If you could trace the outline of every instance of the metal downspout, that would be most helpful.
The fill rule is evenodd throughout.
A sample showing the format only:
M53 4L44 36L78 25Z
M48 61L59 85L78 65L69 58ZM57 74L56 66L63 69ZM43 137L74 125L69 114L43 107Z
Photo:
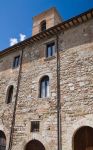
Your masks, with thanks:
M62 139L61 135L62 137L61 133L62 135L61 128L62 128L61 125L61 109L60 96L60 55L59 50L58 39L58 35L56 35L56 41L57 55L57 136L58 150L62 150Z
M10 136L9 143L8 150L12 150L13 138L14 129L15 123L16 109L18 98L19 87L20 83L21 75L22 66L23 56L23 49L22 49L20 62L19 71L17 83L17 87L15 100L13 114L12 119L10 132Z

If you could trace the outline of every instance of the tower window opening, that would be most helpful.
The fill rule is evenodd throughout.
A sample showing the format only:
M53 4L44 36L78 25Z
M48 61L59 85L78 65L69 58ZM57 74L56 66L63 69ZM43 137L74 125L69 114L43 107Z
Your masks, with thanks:
M41 22L41 31L45 31L46 29L46 21L45 20Z

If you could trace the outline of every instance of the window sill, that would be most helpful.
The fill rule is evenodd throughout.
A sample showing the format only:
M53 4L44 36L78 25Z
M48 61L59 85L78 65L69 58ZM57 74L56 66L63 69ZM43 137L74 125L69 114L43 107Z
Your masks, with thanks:
M37 98L40 100L50 100L52 98L50 97L45 97L41 98Z
M19 66L19 65L15 67L12 67L13 71L14 70L20 67Z
M10 69L12 70L10 71L15 72L19 71L19 66L15 68Z
M55 56L49 56L51 57L47 57L43 60L45 61L48 61L53 59L57 57Z

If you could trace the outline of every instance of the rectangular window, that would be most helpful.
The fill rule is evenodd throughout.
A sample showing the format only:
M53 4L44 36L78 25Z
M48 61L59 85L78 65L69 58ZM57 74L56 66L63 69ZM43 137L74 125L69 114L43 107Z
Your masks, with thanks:
M46 57L49 57L54 56L55 52L55 43L53 42L54 43L47 44L46 55Z
M31 124L31 132L39 132L39 130L40 122L38 121L32 121Z
M17 68L19 66L20 62L20 56L21 55L17 56L15 58L14 57L13 68Z

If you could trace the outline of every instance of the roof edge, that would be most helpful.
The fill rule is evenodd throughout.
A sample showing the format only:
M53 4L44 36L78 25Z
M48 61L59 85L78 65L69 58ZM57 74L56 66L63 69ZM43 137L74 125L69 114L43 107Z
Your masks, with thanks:
M16 44L1 51L0 52L0 57L4 55L5 54L7 54L15 50L16 49L23 47L26 45L28 45L36 41L40 41L38 40L42 39L47 36L54 35L58 33L60 33L61 29L63 31L71 28L72 27L76 26L89 20L93 18L93 8L91 9L90 9L87 11L80 14L65 21L54 26L50 28L45 31L39 33L33 36L28 38L23 41ZM87 19L84 19L84 15L85 17Z

